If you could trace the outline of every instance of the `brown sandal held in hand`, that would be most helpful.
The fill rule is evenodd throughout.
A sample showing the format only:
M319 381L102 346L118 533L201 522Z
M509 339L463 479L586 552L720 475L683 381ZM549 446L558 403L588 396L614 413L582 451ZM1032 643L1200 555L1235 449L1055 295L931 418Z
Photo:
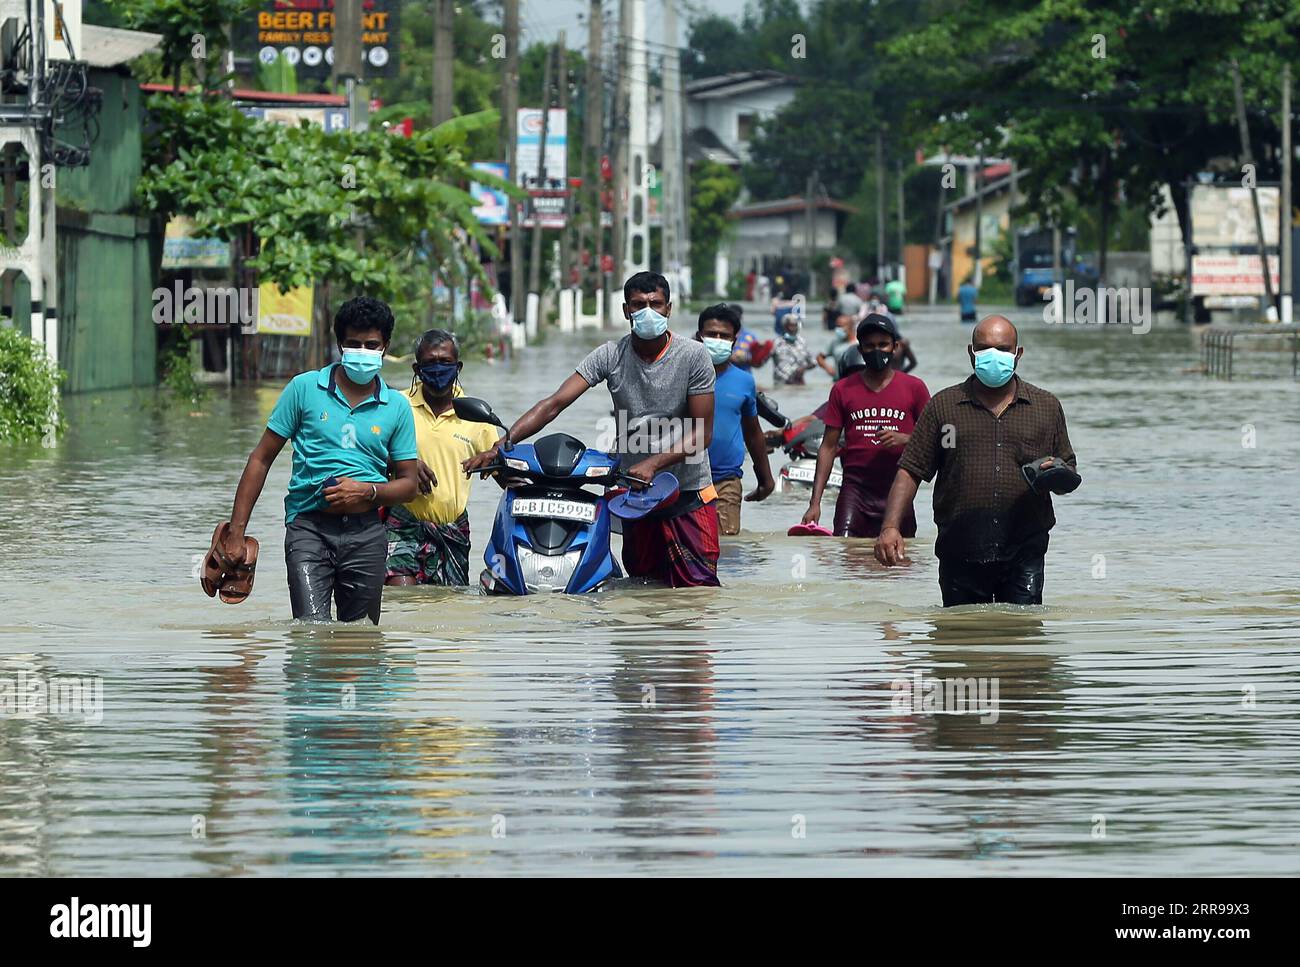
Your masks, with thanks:
M205 594L210 597L215 597L226 575L231 569L223 549L225 537L231 524L227 521L218 525L214 532L210 548L201 565L200 584Z
M259 551L259 541L250 537L245 537L245 561L227 572L219 589L220 600L224 603L231 604L241 603L248 597L252 590Z

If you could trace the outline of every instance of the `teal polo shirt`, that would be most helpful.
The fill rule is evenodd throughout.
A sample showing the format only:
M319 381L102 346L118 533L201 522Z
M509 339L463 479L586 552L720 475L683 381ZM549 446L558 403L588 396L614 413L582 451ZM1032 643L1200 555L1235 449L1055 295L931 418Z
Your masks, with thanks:
M407 399L389 389L381 377L376 379L374 393L352 408L335 384L338 363L296 376L283 391L269 419L267 429L293 442L293 467L285 502L286 524L302 513L323 509L327 504L322 493L324 481L333 475L371 483L387 482L389 462L416 459L418 455L413 415Z

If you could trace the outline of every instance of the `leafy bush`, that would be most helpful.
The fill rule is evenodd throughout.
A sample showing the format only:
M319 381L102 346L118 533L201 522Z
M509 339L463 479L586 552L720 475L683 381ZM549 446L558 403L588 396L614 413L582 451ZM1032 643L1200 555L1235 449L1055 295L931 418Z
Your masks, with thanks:
M177 327L174 332L172 346L160 357L160 365L162 372L162 384L177 397L197 404L206 394L205 388L197 380L194 369L191 346L192 336L189 330L183 327Z
M65 376L50 360L43 347L15 328L0 325L0 441L25 442L40 439L50 439L62 429L58 408L57 386Z

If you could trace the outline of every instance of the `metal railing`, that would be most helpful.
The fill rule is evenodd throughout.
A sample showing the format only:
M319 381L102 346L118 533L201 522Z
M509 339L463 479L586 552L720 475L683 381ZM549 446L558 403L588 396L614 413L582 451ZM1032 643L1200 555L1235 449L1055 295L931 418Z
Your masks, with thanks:
M1286 352L1286 340L1290 340L1291 368L1292 379L1300 375L1300 326L1263 325L1248 327L1230 327L1211 325L1202 332L1202 358L1203 370L1207 376L1229 380L1233 379L1236 353L1277 354ZM1270 376L1276 373L1248 372L1245 376ZM1261 342L1272 342L1274 346L1260 345Z

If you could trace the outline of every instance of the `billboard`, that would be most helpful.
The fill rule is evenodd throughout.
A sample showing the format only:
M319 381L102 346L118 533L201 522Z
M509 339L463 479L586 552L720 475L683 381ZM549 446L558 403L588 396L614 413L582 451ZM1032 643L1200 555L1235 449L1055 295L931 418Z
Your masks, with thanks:
M161 268L167 270L190 268L207 268L224 269L230 265L231 257L230 244L222 239L210 237L196 237L194 221L186 216L177 215L166 224L163 245Z
M1190 205L1192 226L1192 242L1199 248L1258 247L1258 237L1250 189L1238 186L1210 185L1194 185L1192 189ZM1280 189L1276 187L1257 187L1266 247L1279 245L1280 205Z
M550 190L530 189L527 209L521 223L524 228L540 227L544 229L563 229L566 223L568 192L563 190Z
M563 191L567 186L567 122L566 111L562 109L549 109L545 162L545 184L538 183L537 179L542 129L542 110L534 108L520 108L517 112L517 161L516 184L522 187Z
M334 16L333 0L265 0L253 11L254 49L259 62L268 65L283 57L301 76L328 77L332 69ZM362 57L365 77L397 76L400 0L362 0Z
M316 126L323 127L327 132L346 131L349 126L349 109L345 107L284 106L268 107L240 103L239 108L244 114L267 122L295 126L304 120Z
M257 333L301 337L311 336L312 326L313 286L294 287L282 293L276 283L269 282L259 284Z
M1258 296L1266 293L1259 255L1196 255L1192 256L1192 278L1191 291L1193 296L1209 295L1245 295ZM1274 293L1280 289L1279 262L1278 256L1270 255L1268 259Z
M503 191L482 185L476 182L470 182L470 193L478 203L473 210L476 217L482 225L508 225L510 220L508 196ZM475 170L481 170L505 180L509 178L508 166L503 162L474 162L472 166Z

